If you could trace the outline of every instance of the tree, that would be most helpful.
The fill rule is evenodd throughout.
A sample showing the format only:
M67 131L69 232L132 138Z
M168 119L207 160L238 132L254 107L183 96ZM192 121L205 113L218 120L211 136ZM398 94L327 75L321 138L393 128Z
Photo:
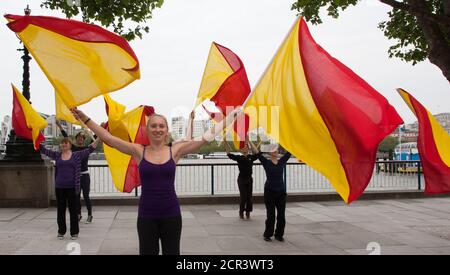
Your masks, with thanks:
M88 23L95 21L106 27L112 27L115 32L130 41L138 37L142 39L142 35L149 32L149 27L145 25L146 21L152 18L152 14L153 10L162 6L164 0L141 0L137 1L127 0L45 0L40 6L46 8L53 10L61 10L69 19L81 13L84 22ZM128 28L124 26L133 23L137 25L132 28Z
M450 0L378 0L381 2L392 7L392 9L388 14L390 19L380 23L379 27L387 38L397 40L396 44L390 47L388 51L389 57L396 57L401 59L414 65L428 58L430 62L434 64L440 68L446 78L450 81ZM314 24L318 24L322 23L319 12L322 7L326 8L330 17L338 18L340 12L351 6L359 4L362 0L297 0L292 6L292 10L297 10L306 20L310 21Z
M389 152L394 150L395 148L399 143L398 139L392 136L388 136L379 144L378 151L383 152Z

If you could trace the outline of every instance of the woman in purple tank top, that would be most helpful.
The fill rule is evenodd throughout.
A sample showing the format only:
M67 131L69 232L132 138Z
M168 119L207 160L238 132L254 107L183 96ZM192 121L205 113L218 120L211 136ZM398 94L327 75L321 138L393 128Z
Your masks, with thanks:
M156 114L150 116L147 123L147 134L151 145L145 146L124 141L112 135L106 130L94 122L78 109L72 109L73 114L82 121L103 141L125 154L131 155L139 165L142 192L139 204L137 226L140 254L159 255L159 244L161 240L162 254L167 255L180 255L180 242L182 223L180 207L174 186L176 165L182 156L196 151L208 141L212 141L216 135L221 134L223 129L232 123L237 115L243 109L239 108L232 112L221 122L200 137L175 143L171 147L167 145L169 133L167 120L164 116Z

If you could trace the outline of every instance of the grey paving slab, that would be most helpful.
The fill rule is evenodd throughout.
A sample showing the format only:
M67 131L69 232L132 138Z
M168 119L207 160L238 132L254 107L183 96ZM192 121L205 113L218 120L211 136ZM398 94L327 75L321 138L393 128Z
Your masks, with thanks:
M105 240L103 241L99 249L98 254L105 255L135 255L139 254L139 246L137 236L135 237L137 238L129 239L125 239Z
M14 211L16 212L8 212L0 213L0 222L6 222L11 221L18 217L19 216L25 212L18 211Z
M35 239L29 242L14 253L14 254L19 255L55 255L59 254L59 250L60 251L66 247L66 243L63 241L59 240L55 238L54 240L37 240Z
M286 237L286 241L292 244L297 247L302 249L316 247L330 247L329 243L326 242L317 237L317 235L309 234L311 233L301 232L303 233L298 233L290 234Z
M99 219L114 219L116 216L118 212L117 210L110 210L106 211L102 210L103 211L93 211L92 215L96 220ZM83 211L82 214L85 219L87 217L87 213Z
M301 216L292 216L294 217L289 217L286 221L287 224L296 225L309 224L314 223L313 221L308 219Z
M402 244L408 245L419 248L436 247L443 247L450 246L450 241L437 237L421 232L411 230L405 233L389 233L385 234L385 235L398 241L404 243Z
M342 249L335 247L330 246L328 247L314 247L308 248L303 250L305 254L310 255L349 255L349 253Z
M433 254L425 250L413 247L407 246L380 246L380 250L376 252L372 250L367 248L365 249L346 249L345 251L353 255L424 255Z
M188 237L190 238L185 238L181 239L181 242L180 247L181 253L194 254L204 254L202 255L211 254L224 254L222 250L219 246L214 238L196 237Z
M57 218L57 214L56 209L52 209L54 208L50 209L49 209L43 212L35 218L38 219L55 219ZM66 217L69 216L69 212L67 210L66 213Z
M448 247L442 247L426 248L422 248L421 250L426 252L426 254L437 255L450 255L450 246L446 246Z
M21 220L15 219L9 222L0 222L0 233L8 233L13 232L19 228L27 223L27 221L25 220Z
M337 221L337 219L323 214L318 213L314 214L301 214L299 215L305 218L314 222L320 222L333 221Z
M195 205L182 207L183 225L181 243L181 254L232 255L263 255L346 254L368 255L367 245L372 242L380 244L381 254L437 254L450 255L450 199L432 199L363 201L346 205L339 201L329 202L314 202L288 203L286 212L285 242L265 242L262 237L265 225L265 205L256 203L250 220L240 220L238 216L238 205ZM137 206L102 206L94 208L94 220L92 224L80 223L80 238L74 242L68 239L68 234L63 242L57 239L56 209L0 209L0 254L55 254L66 255L73 252L67 245L71 243L80 244L81 254L138 254L139 248L136 224L137 220ZM69 226L69 216L67 212L67 223Z
M375 233L393 233L406 232L409 230L408 227L397 224L392 223L383 221L378 221L374 222L356 222L348 223L353 225Z
M185 219L195 219L195 217L191 211L182 211L181 214L182 218Z
M12 238L8 238L6 239L2 239L0 242L1 242L0 249L0 255L11 255L16 254L16 253L30 242L33 240L28 239Z
M20 212L22 212L16 219L30 220L34 219L46 211L48 209L19 209Z
M251 241L248 237L242 236L222 236L220 237L215 237L214 240L215 238L217 244L223 252L228 253L234 252L237 251L243 251L247 250L252 251L256 251L260 249L260 247L255 243Z
M116 216L116 219L121 220L137 220L138 215L137 211L120 211L120 209Z

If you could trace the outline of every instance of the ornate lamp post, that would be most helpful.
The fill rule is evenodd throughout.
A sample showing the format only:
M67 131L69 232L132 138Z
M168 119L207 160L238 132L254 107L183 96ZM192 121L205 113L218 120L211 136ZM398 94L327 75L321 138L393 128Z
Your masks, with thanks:
M20 137L16 136L14 130L11 130L8 141L6 144L6 154L3 161L28 162L43 162L39 152L34 150L32 141L24 139ZM23 79L22 83L23 89L23 94L26 99L30 102L30 70L29 65L31 58L28 50L25 46L21 49L17 50L24 52L22 59L24 63L23 68ZM27 7L24 11L26 16L30 15L31 11L28 4Z

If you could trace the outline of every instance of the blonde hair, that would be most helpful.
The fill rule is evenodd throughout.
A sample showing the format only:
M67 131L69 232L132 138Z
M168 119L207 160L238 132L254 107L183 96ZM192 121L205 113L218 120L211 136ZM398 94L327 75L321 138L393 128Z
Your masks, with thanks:
M167 130L167 134L165 139L165 143L168 144L171 136L169 132L169 129L168 122L165 116L161 115L162 114L153 113L153 114L149 116L146 127L148 129L150 124L150 120L154 117L159 117L163 119L165 123Z

